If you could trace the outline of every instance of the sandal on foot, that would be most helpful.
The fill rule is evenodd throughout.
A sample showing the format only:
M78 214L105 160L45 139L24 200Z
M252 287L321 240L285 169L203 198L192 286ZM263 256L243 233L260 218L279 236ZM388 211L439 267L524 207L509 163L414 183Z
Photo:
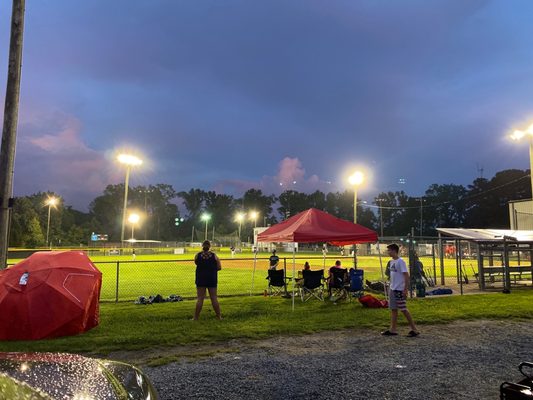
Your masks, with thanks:
M399 335L395 332L391 332L390 330L386 330L386 331L381 332L381 335L386 336L394 336Z
M420 333L415 331L413 331L411 330L407 335L407 337L415 337L420 335Z

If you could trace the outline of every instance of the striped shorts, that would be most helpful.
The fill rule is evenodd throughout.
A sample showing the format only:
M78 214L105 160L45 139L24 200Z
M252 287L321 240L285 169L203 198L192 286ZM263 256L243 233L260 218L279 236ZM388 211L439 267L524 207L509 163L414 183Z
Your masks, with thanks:
M406 301L403 291L395 290L390 290L389 295L389 309L394 310L398 310L403 311L407 310Z

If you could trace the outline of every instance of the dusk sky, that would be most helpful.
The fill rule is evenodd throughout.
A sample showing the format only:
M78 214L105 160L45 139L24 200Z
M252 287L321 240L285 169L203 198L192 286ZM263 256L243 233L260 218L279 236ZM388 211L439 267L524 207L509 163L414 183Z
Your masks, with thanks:
M14 189L17 195L52 190L63 196L67 203L83 209L109 183L121 183L125 172L113 160L115 150L127 148L138 151L148 162L132 174L132 185L171 183L178 191L196 187L239 195L252 186L277 194L288 187L304 191L345 189L344 175L349 165L364 165L373 175L360 195L368 199L381 190L402 190L417 196L431 183L470 183L478 174L476 164L482 165L486 178L505 168L529 168L527 143L512 143L504 136L514 128L526 128L533 120L533 1L527 0L314 1L148 0L27 0L21 103ZM0 2L0 91L3 103L7 65L11 1Z

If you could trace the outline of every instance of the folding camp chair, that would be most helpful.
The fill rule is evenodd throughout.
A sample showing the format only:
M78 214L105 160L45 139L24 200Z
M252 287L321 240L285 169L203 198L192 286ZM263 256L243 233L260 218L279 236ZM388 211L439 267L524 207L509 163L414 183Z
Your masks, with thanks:
M324 287L323 283L324 279L324 270L305 270L302 271L303 281L299 289L301 300L305 302L312 298L315 298L321 301L324 301Z
M356 269L352 268L349 272L349 276L350 282L349 291L352 297L358 298L364 295L364 271L361 269Z
M271 296L278 295L287 294L287 282L286 284L287 279L285 276L285 271L282 269L278 270L268 270L268 274L267 278L268 282L268 294Z
M330 295L337 300L345 299L349 299L349 289L350 285L347 268L330 268L331 276L329 282L328 281Z
M500 399L511 400L529 400L533 399L533 363L524 362L519 365L519 370L523 376L523 379L516 383L505 382L501 384L500 389ZM526 366L528 370L524 370Z

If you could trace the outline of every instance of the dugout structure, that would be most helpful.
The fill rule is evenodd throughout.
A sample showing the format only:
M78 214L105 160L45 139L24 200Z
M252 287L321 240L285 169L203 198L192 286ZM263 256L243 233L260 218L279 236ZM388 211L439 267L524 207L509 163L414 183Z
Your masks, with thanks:
M477 229L449 228L437 228L440 235L454 239L456 244L456 250L458 277L462 283L462 262L465 257L474 257L477 261L477 281L481 290L499 289L509 294L512 287L533 287L533 231L519 230ZM468 256L465 252L467 246L470 250Z

